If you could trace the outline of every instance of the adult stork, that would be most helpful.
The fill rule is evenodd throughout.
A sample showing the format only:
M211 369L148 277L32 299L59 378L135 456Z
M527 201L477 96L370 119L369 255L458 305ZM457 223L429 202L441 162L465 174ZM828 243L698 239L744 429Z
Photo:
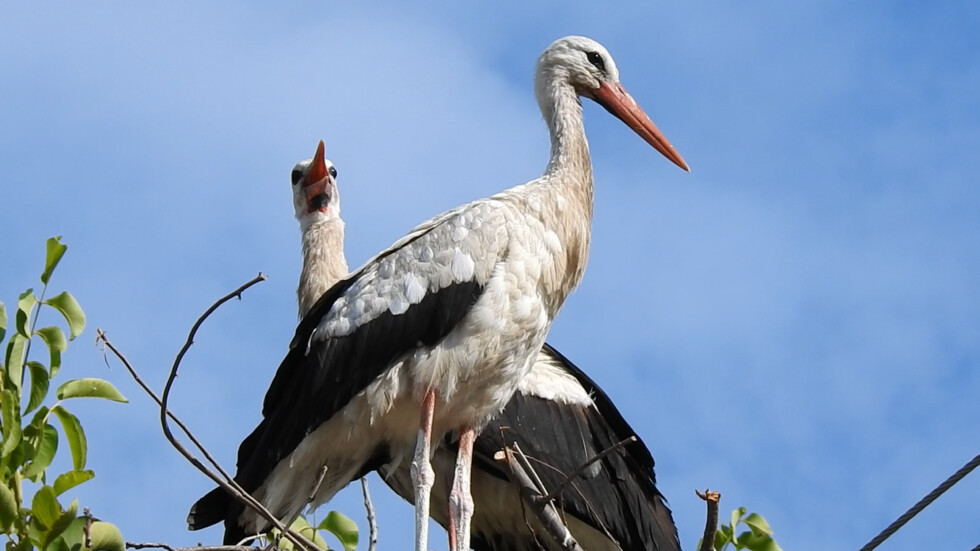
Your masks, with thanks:
M582 547L591 551L672 551L680 548L671 514L655 484L653 456L602 389L559 352L546 344L502 412L478 435L474 446L472 544L476 551L561 550L532 512L531 504L521 503L521 496L494 455L499 450L516 442L533 463L548 488L554 489L592 457L632 436L638 441L616 450L573 478L555 500L564 514L569 530ZM312 159L297 163L292 172L293 204L301 227L302 267L297 293L301 318L320 295L345 274L344 231L334 165L324 158L324 148L321 140ZM433 459L436 503L446 502L455 456L449 441L437 447ZM406 464L382 466L379 471L384 481L409 503L414 501L410 470ZM438 506L431 511L432 517L448 530L447 510Z
M585 270L592 213L592 176L579 95L597 101L685 171L688 166L620 84L615 64L604 47L585 37L565 37L551 44L538 59L534 89L551 137L551 158L542 177L493 196L457 207L421 224L322 295L299 324L290 348L266 393L261 424L239 446L237 481L279 517L290 517L303 507L312 491L314 505L326 501L350 481L385 464L399 465L416 445L411 465L416 509L416 551L426 551L428 507L434 475L430 462L432 438L457 430L459 444L449 507L457 550L469 549L472 506L469 475L476 433L503 409L536 359L550 324ZM191 528L225 518L227 542L267 529L266 521L225 498L219 489L194 505L188 520Z

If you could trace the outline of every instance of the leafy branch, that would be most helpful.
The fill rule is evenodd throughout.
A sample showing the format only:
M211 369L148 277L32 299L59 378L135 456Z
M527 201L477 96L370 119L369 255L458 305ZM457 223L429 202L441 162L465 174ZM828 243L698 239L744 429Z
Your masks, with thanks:
M121 534L113 524L94 520L87 513L79 514L77 499L65 507L58 499L73 488L93 478L94 472L86 468L87 442L81 422L66 406L66 401L77 398L100 398L123 403L127 401L110 382L95 378L70 379L56 388L54 404L46 405L51 383L62 367L62 356L69 342L81 334L85 325L85 315L74 297L66 291L46 299L50 278L68 248L56 237L47 240L45 263L40 279L42 286L37 296L31 287L19 295L15 312L13 330L7 339L8 321L5 306L0 301L0 344L6 339L0 381L0 479L0 530L8 536L7 551L26 551L32 548L55 551L71 551L97 549L120 551L124 548ZM71 456L71 470L52 476L48 471L63 435ZM57 311L67 326L68 337L59 325L37 327L43 307ZM31 345L37 336L48 350L48 364L31 357ZM40 485L28 499L23 484L25 480ZM61 431L52 423L56 418ZM29 422L23 422L33 412Z

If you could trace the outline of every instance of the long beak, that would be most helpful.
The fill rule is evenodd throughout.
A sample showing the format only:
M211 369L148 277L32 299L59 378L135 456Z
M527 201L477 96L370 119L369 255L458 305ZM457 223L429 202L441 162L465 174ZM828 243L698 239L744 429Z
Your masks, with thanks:
M323 196L328 193L329 178L325 162L324 151L324 142L321 140L318 145L317 149L312 160L303 185L305 191L307 202L311 207L311 211L318 209L322 210L321 207L324 200Z
M599 88L594 91L594 99L608 111L621 120L658 151L683 170L690 172L690 168L682 158L630 95L625 90L619 83L601 82Z
M327 169L325 164L324 149L324 142L320 140L306 176L306 185L310 185L319 182L327 177Z

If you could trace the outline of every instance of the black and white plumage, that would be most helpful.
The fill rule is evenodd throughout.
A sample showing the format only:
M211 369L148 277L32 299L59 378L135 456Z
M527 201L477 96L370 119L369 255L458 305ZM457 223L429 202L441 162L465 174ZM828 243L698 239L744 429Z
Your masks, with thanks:
M474 447L473 493L474 507L471 545L478 551L513 551L531 549L559 549L527 507L493 455L499 450L516 442L535 464L547 488L555 488L565 477L598 453L632 436L638 440L602 459L573 479L556 501L574 538L588 551L670 551L680 549L671 514L655 484L653 456L600 387L558 351L546 344L506 407L477 438ZM321 141L312 159L298 163L292 173L296 217L300 221L303 259L298 292L301 315L305 305L339 279L338 271L345 267L344 224L340 217L336 170L325 158ZM445 503L455 461L452 441L438 447L434 458L436 503ZM414 500L411 478L407 464L379 469L382 479L409 503ZM438 506L429 512L442 526L448 528L447 510Z
M427 438L459 430L460 446L450 503L457 549L467 549L473 505L469 495L469 464L474 436L507 403L535 361L552 320L585 271L592 207L592 176L578 95L595 99L681 168L688 168L619 83L614 62L602 46L584 37L567 37L554 42L539 58L534 89L552 137L552 155L544 176L529 183L448 211L422 224L324 293L302 321L264 400L262 422L239 447L237 480L280 518L290 517L303 507L323 465L328 468L312 503L322 503L353 479L384 464L398 466L416 448L412 464L417 526L416 548L425 549L427 508L433 482ZM192 529L224 518L226 542L267 529L265 521L212 493L193 506L188 522Z
M471 545L477 551L561 550L561 546L549 536L528 505L522 502L518 488L509 481L503 465L493 458L497 451L516 443L530 459L546 488L555 489L568 475L607 448L632 436L638 439L606 456L572 479L555 500L569 530L582 547L590 551L662 551L681 549L670 510L656 484L653 459L649 450L602 389L568 359L546 344L504 410L478 435L474 449L473 484L474 510ZM453 445L448 441L436 451L433 460L435 471L434 498L437 503L445 499L454 461ZM382 466L379 472L386 483L406 500L412 501L411 479L406 469ZM437 507L431 510L432 518L446 528L449 522L445 509Z
M556 488L568 474L605 449L636 434L601 389L559 352L546 344L506 407L477 438L474 447L472 544L475 550L506 551L558 548L522 502L517 488L510 483L493 454L516 442L535 464L547 487ZM677 550L679 546L671 514L655 484L653 457L640 440L604 458L572 480L557 502L574 537L589 551L622 550ZM339 196L334 165L325 159L322 140L312 159L298 163L292 173L294 207L300 223L303 261L298 291L300 314L306 313L309 304L345 274L344 223L340 217ZM434 458L436 502L445 502L455 460L452 441L438 447ZM411 476L405 463L392 469L384 465L379 470L384 481L409 502L414 501ZM447 511L439 506L431 511L432 517L448 529Z

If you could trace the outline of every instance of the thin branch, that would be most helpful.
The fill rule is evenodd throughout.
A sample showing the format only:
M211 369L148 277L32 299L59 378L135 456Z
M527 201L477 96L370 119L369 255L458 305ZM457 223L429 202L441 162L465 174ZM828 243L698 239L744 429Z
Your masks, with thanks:
M285 520L282 525L291 527L296 520L302 513L304 508L305 508L312 503L317 493L328 470L328 465L322 465L318 471L318 475L304 505L299 509L296 512L287 522Z
M541 499L543 493L541 489L535 485L525 468L518 459L518 453L506 446L503 451L496 454L494 459L507 463L509 477L519 488L524 501L532 507L537 517L551 536L567 551L584 551L561 520L559 513L553 503ZM528 468L533 472L528 463Z
M175 547L162 543L150 543L126 542L126 548L131 549L162 549L166 551L256 551L256 547L246 546L232 546L228 545L216 546L177 547Z
M244 505L255 510L265 518L271 514L257 501L241 488L210 454L184 423L170 410L166 408L167 415L174 421L221 475L223 480L197 461L195 457L188 457L185 453L181 452L189 461L233 497ZM148 387L128 360L108 339L102 330L98 328L96 342L102 344L107 348L121 361L138 385L163 409L163 403L153 390ZM249 536L245 541L252 540L256 536Z
M312 490L307 499L307 504L311 504L313 501L321 485L328 470L328 465L324 465L320 467L319 473L314 486Z
M299 547L313 551L319 551L318 547L304 536L284 527L281 521L245 490L221 468L189 430L167 407L170 392L175 381L180 363L193 342L194 337L202 324L218 307L235 297L241 298L242 292L267 278L260 272L256 277L214 303L197 319L175 359L168 379L161 397L157 397L145 384L125 358L102 336L102 341L117 355L140 385L160 405L160 421L165 436L172 446L196 468L213 481L233 498L254 511L282 533L288 539ZM211 470L186 449L175 437L168 423L168 418L172 419L221 474L220 476Z
M592 464L618 449L637 440L637 436L630 436L602 451L581 465L578 469L567 475L565 479L555 488L542 499L545 501L550 501L556 498L567 484L580 475Z
M221 486L239 501L251 507L294 543L311 551L320 551L316 545L305 537L286 526L259 502L246 491L232 478L225 476L226 480L222 480L212 472L195 457L176 439L168 423L167 406L171 390L176 379L180 363L194 341L194 337L205 320L219 307L233 298L241 298L242 293L252 286L268 278L260 272L256 277L213 303L197 320L189 332L184 344L176 356L160 399L160 423L165 436L174 448L196 467Z
M378 538L378 528L377 526L375 512L368 489L368 485L366 477L360 479L369 530L368 551L375 551Z
M695 490L696 495L706 502L706 517L705 526L699 551L714 551L714 541L718 523L718 516L719 502L722 495L718 492L714 492L706 489L704 493Z
M144 382L135 369L128 360L108 339L105 333L100 329L96 329L97 334L96 342L101 344L112 352L123 364L137 384L156 402L158 406L162 407L162 402L153 390ZM203 445L198 440L184 423L174 414L168 409L167 414L218 472L227 479L232 478L211 455ZM107 363L106 357L103 349L103 356Z

